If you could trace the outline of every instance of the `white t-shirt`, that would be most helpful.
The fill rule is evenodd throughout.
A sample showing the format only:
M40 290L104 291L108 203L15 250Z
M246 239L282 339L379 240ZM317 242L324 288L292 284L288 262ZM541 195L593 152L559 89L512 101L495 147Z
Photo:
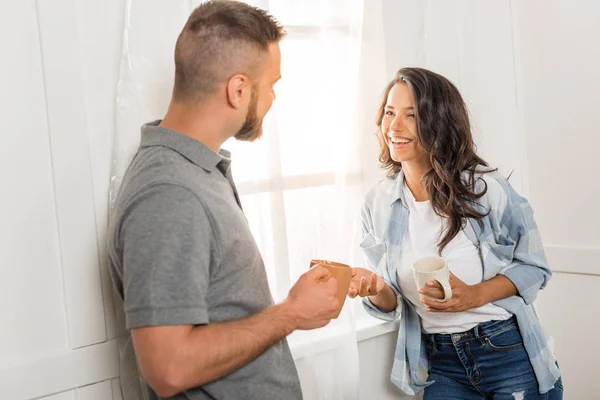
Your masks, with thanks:
M442 237L445 228L446 220L435 213L429 201L417 202L406 184L404 188L406 202L410 212L407 230L404 235L400 262L397 271L397 279L403 294L415 307L422 320L422 326L425 333L457 333L466 331L481 323L494 320L506 320L513 315L502 308L489 303L483 306L462 312L426 312L424 304L420 302L420 297L413 277L412 268L415 261L424 257L438 255L438 243ZM444 249L441 256L447 260L450 271L458 278L468 285L472 285L482 282L483 270L478 250L461 229Z

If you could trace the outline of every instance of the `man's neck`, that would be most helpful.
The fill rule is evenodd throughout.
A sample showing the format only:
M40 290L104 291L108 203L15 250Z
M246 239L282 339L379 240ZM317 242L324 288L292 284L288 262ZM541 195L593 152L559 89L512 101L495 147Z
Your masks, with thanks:
M168 110L160 124L161 126L185 135L202 143L214 152L218 152L223 144L231 135L226 133L227 129L222 124L223 119L222 115L209 104L193 110L179 103L171 102Z

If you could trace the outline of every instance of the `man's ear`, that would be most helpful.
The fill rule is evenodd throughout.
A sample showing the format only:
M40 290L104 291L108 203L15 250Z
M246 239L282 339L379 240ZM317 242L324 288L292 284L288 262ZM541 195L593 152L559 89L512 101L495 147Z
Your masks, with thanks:
M227 98L230 106L236 109L240 108L246 100L246 98L250 98L251 94L251 84L249 78L245 75L241 74L237 74L232 77L228 80L226 88L227 94Z

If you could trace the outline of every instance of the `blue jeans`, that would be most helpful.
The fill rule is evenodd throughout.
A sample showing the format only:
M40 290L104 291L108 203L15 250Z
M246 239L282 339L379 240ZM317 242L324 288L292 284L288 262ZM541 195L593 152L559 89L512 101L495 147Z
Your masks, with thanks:
M440 334L426 335L427 350L430 362L429 381L436 381L425 389L424 400L468 400L472 399L517 400L527 400L531 399L542 400L561 400L563 396L562 380L558 380L553 389L543 395L539 394L537 381L527 354L523 346L522 338L514 317L504 321L492 321L481 324L467 332L455 334Z

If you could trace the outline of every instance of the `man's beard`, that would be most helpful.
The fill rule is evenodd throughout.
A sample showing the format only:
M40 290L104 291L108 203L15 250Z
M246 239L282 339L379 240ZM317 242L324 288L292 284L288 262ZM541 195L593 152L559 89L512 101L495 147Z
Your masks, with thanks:
M251 98L246 118L244 123L240 130L234 136L237 140L244 141L252 142L261 137L263 132L262 127L263 120L258 118L257 111L258 98L257 93L257 88L252 87L252 91Z

